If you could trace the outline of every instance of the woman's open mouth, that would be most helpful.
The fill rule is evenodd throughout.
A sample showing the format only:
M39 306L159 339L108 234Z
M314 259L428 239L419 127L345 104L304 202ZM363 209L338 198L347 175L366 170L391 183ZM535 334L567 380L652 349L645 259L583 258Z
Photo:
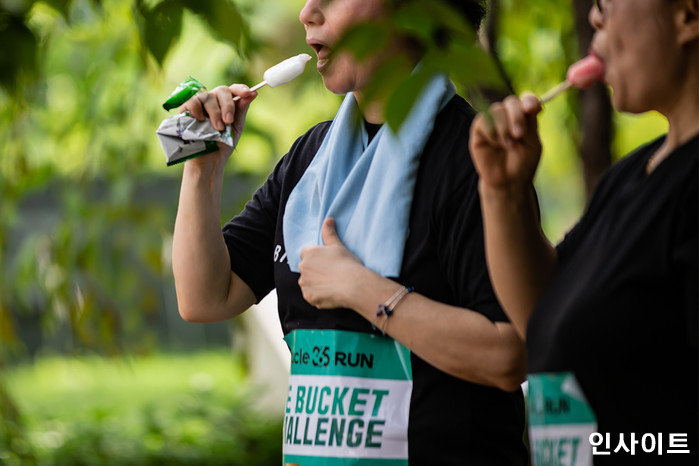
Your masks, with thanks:
M317 55L317 68L319 71L326 66L329 61L332 50L328 46L322 42L313 40L307 40L307 42L315 51Z

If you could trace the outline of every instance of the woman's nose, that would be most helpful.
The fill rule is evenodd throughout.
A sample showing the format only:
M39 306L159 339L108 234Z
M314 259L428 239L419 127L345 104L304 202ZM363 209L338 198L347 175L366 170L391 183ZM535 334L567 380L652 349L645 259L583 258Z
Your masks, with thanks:
M590 10L588 16L588 20L592 27L596 30L600 30L603 24L604 16L599 8L595 4Z
M300 22L306 26L313 24L317 25L323 22L323 15L321 7L321 4L328 0L307 0L304 6L299 14L299 18Z

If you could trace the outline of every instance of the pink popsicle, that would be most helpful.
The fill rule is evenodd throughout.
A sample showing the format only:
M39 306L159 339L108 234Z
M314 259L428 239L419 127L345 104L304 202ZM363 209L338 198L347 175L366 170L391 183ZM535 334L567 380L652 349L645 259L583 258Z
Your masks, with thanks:
M551 100L559 94L571 87L575 87L581 89L587 89L596 82L604 80L605 66L603 61L595 55L591 54L571 65L567 71L566 80L555 87L540 97L541 104Z
M581 89L585 89L593 85L596 82L604 79L605 65L596 55L589 55L570 66L567 73L566 78L574 87Z

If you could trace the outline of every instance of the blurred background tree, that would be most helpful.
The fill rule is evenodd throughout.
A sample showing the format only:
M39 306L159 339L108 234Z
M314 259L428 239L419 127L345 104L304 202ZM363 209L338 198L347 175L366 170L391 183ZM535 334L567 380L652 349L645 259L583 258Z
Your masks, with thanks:
M167 115L159 105L177 84L191 74L211 87L232 82L257 83L266 67L308 49L298 17L302 0L48 0L44 1L0 0L0 193L0 459L9 464L41 463L49 455L71 444L65 432L44 428L37 444L37 427L21 420L41 414L27 406L44 395L22 389L33 384L23 368L32 359L42 368L48 355L141 355L229 347L232 324L200 326L182 324L177 315L170 265L170 243L182 167L166 167L154 130ZM359 25L343 42L360 56L382 42L389 28L408 30L427 46L424 70L401 84L392 80L400 60L387 64L375 86L399 85L387 109L390 124L398 125L430 70L449 69L461 93L482 109L488 99L528 89L541 94L563 78L567 66L586 52L591 34L586 22L589 0L495 0L482 37L496 60L476 47L476 37L442 2L404 2L400 13L389 25ZM631 117L610 112L606 88L600 86L583 94L571 91L548 105L540 117L544 146L543 162L536 179L546 234L556 241L580 214L590 190L610 161L644 141L666 130L660 118L654 115ZM263 89L248 117L245 134L228 165L221 221L235 215L294 139L314 124L333 117L341 98L327 92L310 65L300 79L276 89ZM161 433L149 445L154 464L165 459L156 455L171 438ZM436 26L449 28L451 41L437 45L430 34ZM93 431L91 445L101 441ZM162 423L151 421L155 433ZM5 383L10 374L16 384Z

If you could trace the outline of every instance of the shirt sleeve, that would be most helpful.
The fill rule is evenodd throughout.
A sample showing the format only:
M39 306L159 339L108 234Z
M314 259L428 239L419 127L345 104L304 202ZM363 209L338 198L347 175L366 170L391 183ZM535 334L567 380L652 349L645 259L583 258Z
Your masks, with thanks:
M331 122L327 121L315 126L296 140L288 152L278 163L263 185L255 193L252 198L245 206L242 212L223 226L223 236L228 249L232 270L248 285L255 295L258 303L275 287L274 268L275 256L281 250L281 240L277 240L277 233L281 228L280 212L290 192L309 164L323 140Z
M229 252L232 271L238 275L251 289L255 295L258 303L274 288L273 260L275 231L279 208L281 182L285 158L282 158L265 182L254 194L251 200L247 202L242 212L224 225L223 230L223 236Z
M485 255L482 218L478 190L478 176L473 168L465 179L458 183L456 190L452 192L444 203L437 211L436 226L437 230L439 259L458 305L482 314L492 321L509 321L496 297L490 281Z

